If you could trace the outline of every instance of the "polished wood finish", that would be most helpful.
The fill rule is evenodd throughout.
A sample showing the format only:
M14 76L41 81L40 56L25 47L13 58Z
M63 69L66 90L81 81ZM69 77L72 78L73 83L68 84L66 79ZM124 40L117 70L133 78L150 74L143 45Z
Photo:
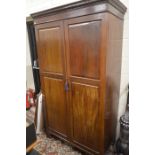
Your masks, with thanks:
M122 52L122 46L123 26L123 21L118 19L110 14L106 13L105 16L105 17L107 21L107 29L108 35L106 47L107 48L106 61L106 83L105 108L105 113L104 111L105 117L105 139L106 139L104 144L108 146L111 140L114 139L115 139L116 125L117 121L117 112L119 100L120 87L121 73Z
M99 122L102 121L103 123L103 117L99 114L100 108L102 109L101 113L103 113L102 105L100 102L99 94L101 90L100 83L101 82L100 65L101 62L100 57L102 51L101 47L102 37L102 27L103 23L102 21L104 14L100 13L102 14L92 15L67 20L64 22L65 26L65 34L66 48L67 68L67 72L71 88L70 98L71 98L70 102L72 121L73 123L71 124L72 132L71 138L73 142L77 144L86 149L91 150L95 154L99 154L99 142L94 139L100 139L98 134L100 130Z
M38 53L40 70L41 84L42 91L45 96L46 126L47 135L53 135L67 142L88 154L96 154L103 155L107 147L115 138L117 115L117 110L119 99L120 78L121 72L121 56L123 24L123 16L126 9L123 4L116 0L92 0L88 1L81 1L60 7L37 13L32 15L34 19Z
M35 141L35 142L31 144L27 149L26 147L26 153L29 153L39 142L40 141Z
M63 27L62 22L53 22L55 23L44 24L37 26L38 31L37 32L38 37L39 47L38 53L41 58L39 62L40 64L40 68L41 72L48 72L61 74L65 73L64 62L64 56L63 31Z
M63 22L61 21L62 22L57 22L45 24L37 25L35 28L37 44L38 55L39 59L40 74L41 84L42 91L45 96L46 108L45 107L46 115L46 124L47 130L46 128L47 132L49 129L63 137L67 137L67 120L66 99L66 94L64 90L64 85L66 77L65 56L64 43Z
M66 137L67 131L67 127L66 125L67 121L66 117L67 113L66 108L66 100L64 86L64 81L59 79L55 79L46 77L44 77L44 85L46 101L47 116L48 122L48 127L53 130L59 133L61 133L62 136Z
M88 17L82 17L74 19L68 20L65 22L66 26L67 44L69 50L69 52L70 74L73 76L84 77L88 78L99 79L99 58L100 44L101 24L101 20L97 20L95 16L90 16ZM94 22L93 20L94 17Z
M54 15L57 11L59 13L60 11L72 9L80 7L80 9L82 5L82 7L84 6L86 7L88 5L92 6L93 5L97 5L98 3L101 4L105 4L103 3L109 4L116 8L121 12L124 13L126 12L126 8L120 1L116 0L88 0L84 1L80 1L72 3L58 7L43 11L32 14L33 15L31 16L36 18L40 16L48 16L46 15L53 13Z
M59 27L54 27L54 28L39 30L39 38L41 43L40 44L42 52L43 62L44 62L43 67L42 65L44 71L51 72L62 73L62 60L60 38L60 31Z
M76 83L72 83L72 98L73 114L72 112L73 118L73 139L74 141L84 145L91 148L95 150L98 150L98 141L94 140L97 139L98 139L99 134L98 129L98 123L99 103L99 92L98 87L82 84Z
M118 0L84 0L80 1L69 4L51 9L35 13L31 15L35 20L34 24L38 24L45 23L58 20L62 20L72 18L74 18L78 16L82 16L89 15L102 12L110 12L114 15L122 19L123 19L124 14L126 11L126 7Z

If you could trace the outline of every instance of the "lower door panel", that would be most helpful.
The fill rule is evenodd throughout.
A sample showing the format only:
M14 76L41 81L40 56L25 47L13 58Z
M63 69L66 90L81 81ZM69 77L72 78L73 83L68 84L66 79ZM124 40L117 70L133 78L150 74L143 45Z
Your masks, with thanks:
M98 124L99 104L99 90L98 86L94 86L83 84L73 82L72 85L72 108L73 131L73 141L78 144L85 147L90 148L95 151L98 151L98 141L99 143L98 136Z
M44 77L44 90L46 102L46 106L47 120L48 128L49 128L58 133L59 133L65 137L67 136L67 115L66 102L66 98L64 88L64 82L62 79L58 79L46 77Z

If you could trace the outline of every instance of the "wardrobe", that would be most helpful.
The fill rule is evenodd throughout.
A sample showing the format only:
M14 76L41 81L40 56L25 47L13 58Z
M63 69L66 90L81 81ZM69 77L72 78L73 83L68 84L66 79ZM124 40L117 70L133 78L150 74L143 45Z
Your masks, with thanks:
M70 144L81 151L86 154L103 155L108 147L115 139L118 106L119 100L121 69L122 46L123 24L123 18L127 8L118 0L84 0L32 14L34 20L36 40L41 83L41 90L45 97L46 130L47 135L56 137Z

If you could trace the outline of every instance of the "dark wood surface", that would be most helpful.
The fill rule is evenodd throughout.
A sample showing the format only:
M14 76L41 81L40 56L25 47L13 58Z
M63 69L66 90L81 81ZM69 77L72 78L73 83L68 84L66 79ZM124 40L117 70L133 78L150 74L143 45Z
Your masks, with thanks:
M65 23L66 41L66 45L68 46L67 50L69 58L70 68L70 76L84 77L86 78L99 79L99 63L100 65L99 58L101 29L101 18L99 18L99 15L91 15L93 16L82 17L74 19L67 20Z
M119 100L120 77L121 73L121 53L122 43L123 21L119 15L123 15L126 8L120 3L112 0L106 1L95 0L97 1L85 2L80 2L58 8L35 14L33 14L34 19L36 36L40 70L41 84L42 91L45 96L45 104L47 131L48 135L52 134L57 137L88 153L103 155L110 142L114 141L117 118L117 108ZM111 12L107 10L107 5L111 10ZM110 7L116 7L113 9Z
M36 142L33 142L30 146L26 148L26 153L29 154L30 154L30 150L31 152L36 145L37 145L38 141L34 141Z
M81 16L90 15L95 13L108 12L118 17L119 18L123 19L124 14L126 10L126 7L118 0L83 0L85 1L81 1L66 5L60 7L54 8L47 10L39 12L32 14L32 17L36 19L35 20L34 24L38 24L45 23L53 21L62 20L76 17Z
M110 14L106 13L105 15L107 31L108 35L107 34L106 47L107 50L106 55L106 85L105 90L106 88L105 101L105 110L104 114L105 130L105 144L104 142L106 149L110 144L111 142L115 140L116 127L117 121L117 116L119 99L120 91L121 70L122 56L122 47L123 27L123 21Z
M102 20L105 14L101 13L102 14L91 15L77 18L68 20L65 21L65 33L67 64L67 74L70 82L71 88L70 99L71 97L70 103L70 107L72 107L72 120L73 124L71 125L72 131L72 140L77 144L82 146L82 147L91 149L95 152L99 152L99 140L100 138L98 134L101 129L100 129L103 124L103 118L100 114L103 114L103 108L102 108L103 100L101 104L100 102L99 93L102 92L100 85L101 80L100 65L102 60L100 58L102 50L101 48L102 36L102 27L103 23ZM102 142L101 142L103 147L103 140Z
M66 107L66 100L64 86L64 81L59 79L55 79L46 77L44 77L44 85L46 100L47 117L48 119L48 127L58 132L62 135L66 137L67 135L67 129L66 122L67 124L66 114L67 116Z
M62 74L62 76L65 72L64 55L64 47L63 40L64 42L63 29L63 23L61 20L60 22L56 22L52 23L38 25L36 26L37 30L37 35L39 44L37 45L39 46L38 50L38 54L41 58L39 62L40 64L40 70L43 74L43 72L48 72L56 74Z
M109 4L118 10L122 13L124 14L125 13L127 8L123 5L125 4L122 4L122 2L118 0L80 0L82 1L78 0L80 1L76 2L65 5L57 7L43 11L37 12L38 13L33 13L32 16L34 18L41 16L48 16L49 14L53 14L58 13L62 11L64 11L72 9L79 8L81 9L82 7L93 6L99 4L99 5L104 4ZM104 9L103 7L102 10Z
M73 122L73 141L78 142L76 143L82 144L95 150L98 151L98 145L99 141L97 141L99 134L98 130L99 128L98 116L99 112L99 88L95 86L88 85L79 83L72 83L72 102L73 110L72 114Z
M66 99L66 95L64 89L65 78L66 74L65 63L64 43L63 28L62 22L55 22L53 23L44 24L36 26L37 45L39 60L40 71L42 90L45 96L46 107L45 111L46 111L47 124L47 128L49 128L58 133L63 137L67 137L67 127L66 123L67 123Z

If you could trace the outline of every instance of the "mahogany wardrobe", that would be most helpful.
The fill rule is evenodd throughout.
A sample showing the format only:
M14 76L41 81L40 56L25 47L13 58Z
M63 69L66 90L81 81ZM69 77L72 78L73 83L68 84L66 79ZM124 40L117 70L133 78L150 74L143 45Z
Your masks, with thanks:
M115 140L117 117L117 112L118 108L120 87L121 67L122 47L123 25L123 18L127 8L118 0L84 0L32 14L34 22L38 57L39 65L40 69L41 89L45 97L46 130L48 136L54 136L66 142L79 149L86 154L103 155L110 143Z

